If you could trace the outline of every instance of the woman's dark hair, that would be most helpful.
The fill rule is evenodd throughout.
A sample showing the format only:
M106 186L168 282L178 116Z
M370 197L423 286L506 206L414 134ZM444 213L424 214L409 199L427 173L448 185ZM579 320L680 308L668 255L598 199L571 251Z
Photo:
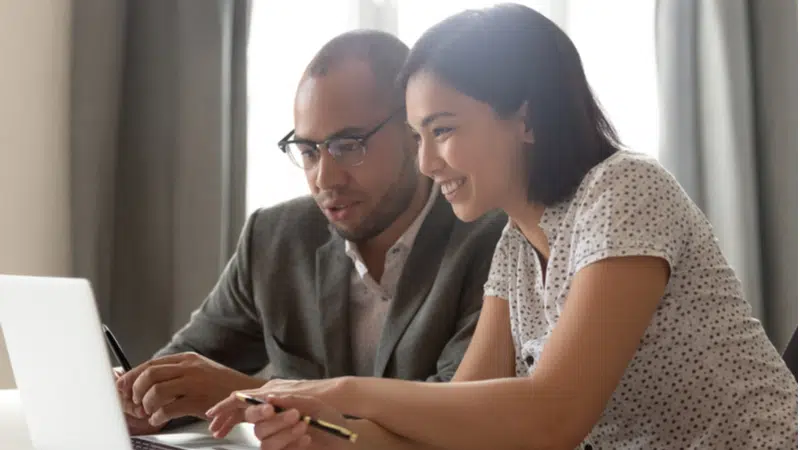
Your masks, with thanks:
M398 79L401 87L405 89L411 76L422 70L430 71L461 93L490 105L500 117L510 117L527 101L529 125L533 129L535 144L525 152L528 182L528 200L549 206L571 197L588 171L621 148L616 132L606 117L588 85L577 49L565 33L543 15L525 6L514 4L502 4L480 10L468 10L450 17L427 30L413 47Z

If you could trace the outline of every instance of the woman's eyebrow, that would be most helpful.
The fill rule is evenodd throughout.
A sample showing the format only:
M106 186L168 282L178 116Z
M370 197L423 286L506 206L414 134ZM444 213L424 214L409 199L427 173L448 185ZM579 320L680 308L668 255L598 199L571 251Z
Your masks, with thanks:
M434 121L439 118L444 117L455 117L456 115L455 113L447 111L438 111L440 112L435 112L428 115L424 117L420 123L420 128L424 128L430 125Z

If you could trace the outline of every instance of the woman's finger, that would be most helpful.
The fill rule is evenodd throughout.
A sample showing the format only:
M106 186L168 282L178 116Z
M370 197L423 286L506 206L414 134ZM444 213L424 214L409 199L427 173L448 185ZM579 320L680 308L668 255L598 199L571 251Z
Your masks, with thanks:
M295 447L307 436L308 426L305 422L296 422L295 424L284 428L267 436L259 437L262 450L286 450Z
M311 444L312 440L310 434L305 434L297 440L287 446L284 450L304 450L308 448Z
M317 398L291 394L278 394L268 396L266 400L270 404L285 410L294 409L301 411L303 415L335 422L341 420L341 413L329 407Z
M240 418L233 416L226 416L224 417L218 417L213 420L217 422L216 424L212 423L214 428L212 430L210 426L210 431L213 436L218 439L222 439L228 435L236 425L242 422L242 420L237 420Z
M284 413L276 414L262 420L253 422L254 424L254 433L257 438L262 441L281 431L296 425L300 420L300 415L295 409Z
M238 409L243 409L247 407L247 404L243 402L236 397L234 392L224 399L212 407L206 412L206 416L209 418L232 412Z
M255 423L267 420L271 418L277 414L273 406L268 404L263 404L261 405L257 405L249 406L243 410L243 416L245 421L249 423Z

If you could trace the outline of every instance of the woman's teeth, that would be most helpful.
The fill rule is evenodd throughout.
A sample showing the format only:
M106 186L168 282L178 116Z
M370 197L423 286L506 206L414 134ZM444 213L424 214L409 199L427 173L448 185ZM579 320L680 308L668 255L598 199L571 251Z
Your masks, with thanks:
M441 184L441 190L444 195L448 195L451 194L461 187L466 181L463 177L462 179L452 180L448 181Z

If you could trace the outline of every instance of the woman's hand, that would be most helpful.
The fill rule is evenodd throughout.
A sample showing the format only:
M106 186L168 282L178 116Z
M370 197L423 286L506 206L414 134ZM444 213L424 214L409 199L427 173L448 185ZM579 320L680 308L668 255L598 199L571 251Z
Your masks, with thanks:
M237 391L261 399L266 399L272 396L287 396L287 395L313 398L326 403L332 402L335 406L337 399L344 397L340 393L345 382L346 378L336 378L320 380L282 380L276 379L270 381L259 389ZM211 421L209 429L215 437L221 438L227 435L236 424L246 421L244 413L249 405L236 397L235 392L208 410L206 415ZM311 412L302 412L307 415L311 415Z
M229 432L232 427L231 422L243 421L254 424L254 434L261 442L261 450L287 450L302 449L325 450L352 449L352 444L346 440L315 429L301 420L302 415L306 415L338 425L345 426L346 421L342 414L315 398L295 395L276 395L264 396L250 393L255 397L267 401L262 405L249 405L239 400L213 411L209 411L213 418L210 429L216 438ZM284 412L276 413L274 406L283 408Z

